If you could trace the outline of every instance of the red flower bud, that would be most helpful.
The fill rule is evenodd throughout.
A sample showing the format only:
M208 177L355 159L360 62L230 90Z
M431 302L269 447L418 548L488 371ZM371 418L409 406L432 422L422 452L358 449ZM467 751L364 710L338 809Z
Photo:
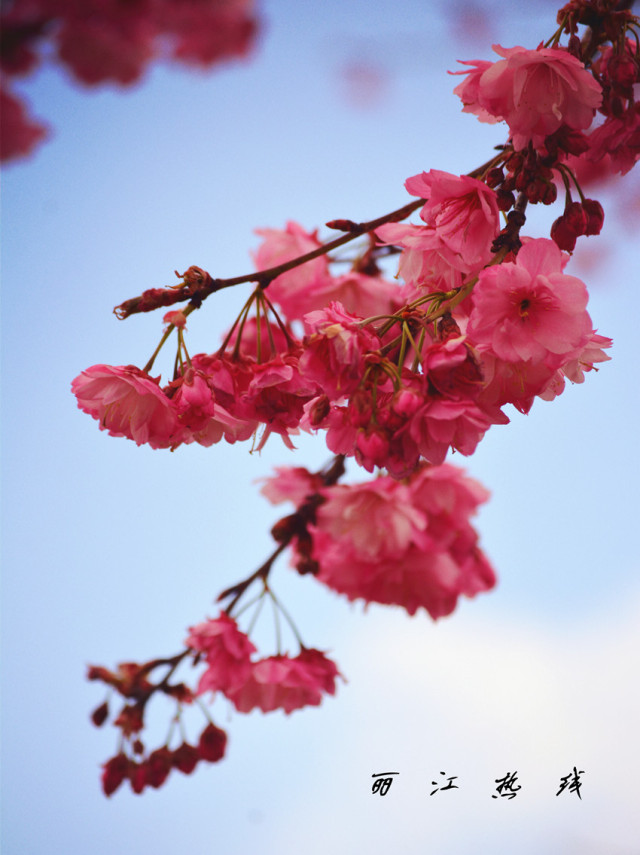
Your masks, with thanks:
M560 216L552 225L550 235L560 249L570 252L574 250L577 238L576 233L568 225L564 217Z
M584 199L583 208L587 216L586 235L595 235L599 234L602 228L604 220L604 212L602 206L598 201L590 199Z
M148 768L146 762L139 763L131 762L129 768L129 780L132 791L136 794L141 794L148 782Z
M625 55L615 55L608 61L606 69L607 75L614 89L623 93L629 90L638 80L638 65L632 57L627 54Z
M191 774L199 761L200 757L197 747L184 743L172 752L172 766L185 774Z
M109 759L104 765L101 779L103 791L107 797L116 791L123 781L128 775L130 761L123 752Z
M162 747L152 752L146 762L146 767L147 771L146 776L148 784L154 788L159 788L167 778L172 768L172 755L168 748Z
M565 209L563 216L569 228L573 231L576 236L584 235L586 232L588 220L587 214L584 209L581 203L577 202L571 202Z
M105 700L105 702L96 708L91 715L91 720L95 726L99 727L105 722L108 717L109 711L108 704Z
M209 724L201 734L198 745L198 753L201 759L211 762L217 762L224 756L227 740L227 735L223 730L218 728L213 724Z

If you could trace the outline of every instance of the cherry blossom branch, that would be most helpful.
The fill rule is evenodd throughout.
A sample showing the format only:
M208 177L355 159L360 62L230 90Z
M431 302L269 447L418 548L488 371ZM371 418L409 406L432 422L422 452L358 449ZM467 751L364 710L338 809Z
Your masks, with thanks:
M425 203L425 199L417 199L387 214L365 223L356 223L350 220L334 220L327 223L329 227L345 231L344 235L326 243L316 249L273 267L226 279L213 279L210 274L198 267L192 266L183 274L175 273L184 280L184 284L163 289L149 289L139 296L125 301L113 310L120 321L133 314L152 311L158 308L189 300L193 308L199 308L203 301L212 294L224 289L248 282L255 282L265 289L277 276L346 244L358 237L370 232L387 223L400 221L408 216Z
M272 535L279 545L263 564L247 578L221 592L217 598L217 602L233 597L225 609L226 614L230 616L233 609L250 585L258 579L262 579L266 587L266 580L273 564L295 537L299 539L307 537L307 525L315 521L315 512L322 499L316 494L310 494L295 513L280 519L273 527L271 531ZM324 486L333 486L345 472L345 455L336 455L332 462L326 467L314 474L321 478ZM297 567L300 573L317 571L317 567L314 568L312 559L308 556L303 568Z

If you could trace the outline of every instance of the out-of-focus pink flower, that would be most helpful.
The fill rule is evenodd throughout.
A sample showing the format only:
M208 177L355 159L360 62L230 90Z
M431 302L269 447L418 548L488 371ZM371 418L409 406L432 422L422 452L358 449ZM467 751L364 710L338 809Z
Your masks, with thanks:
M438 170L431 170L410 178L404 183L409 194L428 199L420 213L421 218L432 227L448 248L458 255L469 270L484 266L491 258L491 246L500 229L499 212L495 192L484 183L468 176L458 176Z
M432 227L409 224L389 223L377 228L376 235L381 243L402 247L403 251L400 256L398 274L408 285L420 288L422 292L445 291L462 286L465 273L470 272L460 255L454 252L436 232Z
M186 316L182 310L171 310L163 315L163 323L170 325L183 330L186 329Z
M620 118L611 116L588 137L590 148L585 157L593 161L598 161L608 156L614 169L624 175L631 169L640 158L640 102L631 105Z
M250 675L243 685L234 688L225 692L226 696L232 701L239 712L247 713L257 708L266 713L281 708L287 714L306 706L317 706L321 703L323 694L335 695L335 680L340 675L335 663L326 657L321 651L303 648L297 657L292 658L287 655L278 655L266 658L253 663Z
M185 642L187 646L204 654L208 667L199 681L198 694L220 691L225 692L244 683L250 675L251 667L250 656L257 649L246 635L238 629L236 621L224 613L215 619L210 619L190 629L190 633Z
M182 442L184 433L170 400L158 386L159 378L155 380L135 366L119 366L95 365L82 372L72 383L72 390L78 401L78 407L99 421L101 430L107 430L111 436L131 438L139 445L146 443L155 449L172 447Z
M326 500L318 509L316 523L309 526L313 541L313 557L320 569L317 578L333 589L353 600L400 605L412 615L422 606L434 619L452 612L460 595L472 596L495 585L495 576L489 563L478 547L478 538L468 519L487 497L486 491L453 466L422 466L403 483L383 475L370 483L328 487L321 491Z
M504 48L495 44L492 49L504 58L483 69L477 64L473 72L461 72L473 75L471 82L461 84L454 90L463 100L465 110L476 114L485 122L487 114L507 121L515 150L522 150L531 141L535 147L541 146L546 138L564 125L574 130L585 130L591 125L596 109L602 103L602 91L600 86L577 58L560 48L530 50L522 47Z
M2 114L0 147L2 160L6 161L27 155L42 141L48 136L48 131L45 126L30 119L24 104L3 86L0 89L0 114Z
M586 310L588 295L583 281L562 272L567 259L552 240L538 239L526 242L518 253L515 263L506 263L483 270L472 294L473 304L467 329L469 338L481 352L488 352L503 360L514 362L531 360L544 363L553 370L583 348L591 337L592 327L591 320Z
M291 501L297 506L301 505L306 497L317 492L324 485L321 476L311 473L303 467L283 467L275 467L276 476L269 478L260 479L264 482L260 492L273 504L278 504L287 501Z
M267 290L268 298L281 307L288 320L300 319L308 312L322 307L325 303L323 294L331 281L328 262L326 255L321 255L278 276L270 284ZM257 234L265 239L253 256L254 262L258 270L271 268L317 249L321 246L316 233L309 233L295 221L289 221L285 230L268 228L255 230Z

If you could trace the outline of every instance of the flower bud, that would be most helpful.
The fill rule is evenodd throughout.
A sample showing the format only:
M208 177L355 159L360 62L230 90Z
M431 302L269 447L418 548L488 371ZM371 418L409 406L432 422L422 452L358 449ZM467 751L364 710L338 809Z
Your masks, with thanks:
M195 747L185 742L172 752L172 766L187 775L192 773L200 759L198 751Z
M91 716L92 721L95 726L99 727L105 722L108 717L109 711L108 707L108 703L106 701L96 708L93 712Z
M109 759L104 765L101 778L103 791L107 797L116 791L128 774L130 761L124 753L120 753Z
M560 249L565 251L572 252L575 248L577 237L576 233L570 227L563 216L555 220L551 227L550 236Z
M146 762L147 772L147 783L154 788L159 788L166 780L172 768L172 757L171 753L167 747L164 746L151 753Z
M602 206L598 201L590 199L584 199L583 208L587 218L587 223L585 233L587 235L595 235L599 234L602 228L604 220L604 212Z
M201 734L198 745L198 753L200 758L212 762L217 762L224 756L227 740L227 734L221 729L210 723Z

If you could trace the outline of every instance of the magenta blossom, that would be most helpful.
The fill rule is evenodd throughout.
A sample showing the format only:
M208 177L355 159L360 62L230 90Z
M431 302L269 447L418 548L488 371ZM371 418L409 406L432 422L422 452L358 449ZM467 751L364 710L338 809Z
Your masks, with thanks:
M222 612L217 619L210 619L190 629L190 634L185 642L187 646L203 654L209 666L199 681L198 694L202 694L208 691L227 691L245 683L251 671L250 656L257 649L245 634L238 629L236 621Z
M448 248L459 256L468 270L484 266L491 258L491 246L500 229L499 212L495 192L484 183L468 176L458 176L438 170L431 170L407 179L405 186L410 194L428 199L420 213L421 218L432 227Z
M252 664L250 675L244 683L225 692L226 696L232 701L239 712L247 713L257 708L266 713L282 707L286 715L305 706L317 706L321 704L323 694L335 695L335 680L340 675L335 663L326 657L321 651L303 648L296 658L292 658L287 655L277 655L260 660Z
M591 336L592 330L591 320L586 310L588 295L583 281L562 272L567 259L552 240L537 239L526 242L518 254L515 263L506 263L483 270L472 294L473 304L467 329L469 339L475 343L480 352L487 352L509 362L527 361L542 362L554 369L584 348Z
M459 72L472 75L470 84L461 83L454 91L463 99L465 111L477 114L485 122L487 114L507 122L515 150L521 150L531 142L537 148L543 145L545 139L563 126L576 130L585 130L591 125L596 109L602 103L602 91L600 86L579 60L562 48L542 48L532 50L521 47L505 48L495 44L492 49L504 58L481 70L481 65L471 72Z
M183 441L184 432L170 400L159 388L159 378L154 379L135 366L119 366L95 365L82 372L72 383L72 390L78 401L78 407L99 421L101 430L107 430L111 436L131 438L139 445L147 443L154 449L174 447Z

